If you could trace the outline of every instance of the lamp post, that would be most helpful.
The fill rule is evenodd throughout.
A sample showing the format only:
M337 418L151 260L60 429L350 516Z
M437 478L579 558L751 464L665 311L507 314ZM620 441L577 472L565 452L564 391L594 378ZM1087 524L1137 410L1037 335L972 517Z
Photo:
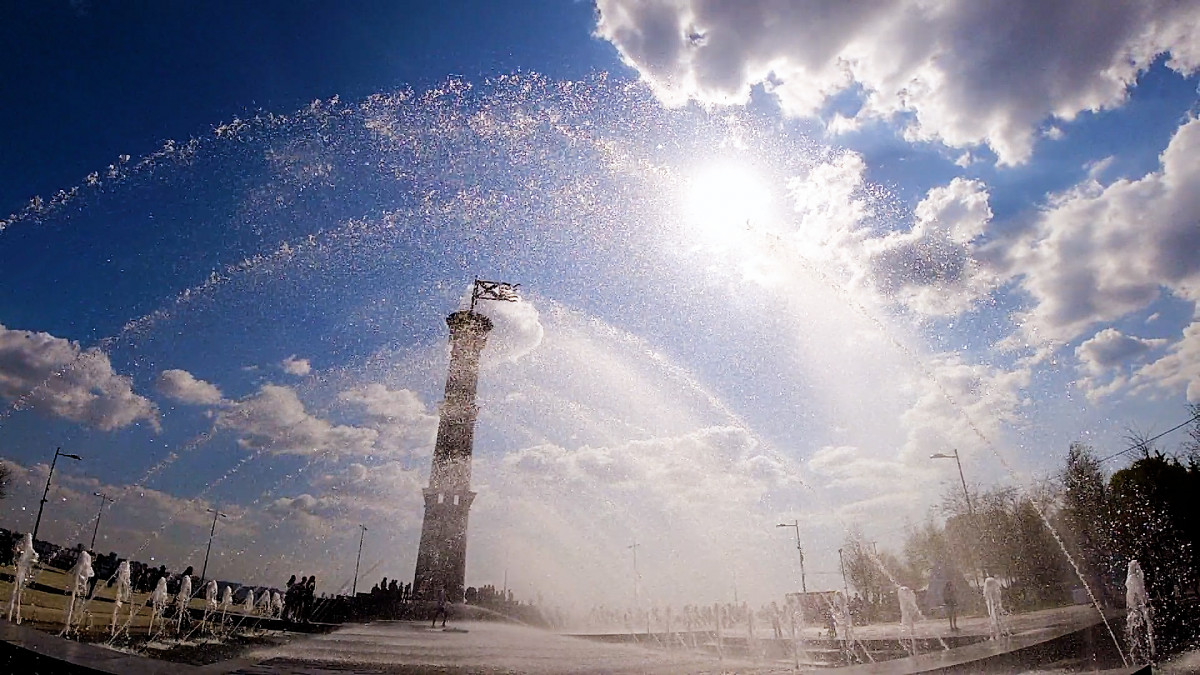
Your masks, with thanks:
M219 517L227 517L227 515L215 509L210 508L205 510L214 514L214 517L212 527L210 531L210 536L202 569L201 577L201 581L204 581L206 577L206 570L212 543L215 533L216 522Z
M796 547L799 555L802 587L802 592L807 595L804 561L804 555L801 543L798 524L798 520L794 520L791 524L785 523L777 524L777 528L785 527L794 529L796 538Z
M843 549L838 548L840 570L843 581L845 599L848 603L849 597L848 586L843 555Z
M36 541L42 515L44 507L48 500L47 496L49 491L53 474L57 459L60 456L71 458L80 462L83 458L75 454L61 452L61 448L56 448L54 457L49 471L43 496L41 499L32 535L33 540Z
M95 552L95 544L103 508L106 502L115 502L115 500L111 498L105 493L96 491L93 495L101 498L94 530L93 535L89 549Z
M357 595L356 589L359 572L359 567L361 559L361 554L365 532L369 530L364 525L360 524L360 544L359 544L354 577L352 588L352 597L356 597Z
M954 459L960 476L960 480L966 502L971 523L976 529L980 538L981 545L983 535L979 528L977 519L975 514L963 471L959 454L955 447L953 454L935 453L930 455L930 459ZM976 577L977 586L982 588L977 569L972 572Z
M637 561L637 550L640 545L635 540L632 545L625 547L632 551L632 555L634 578L634 593L635 607L640 607L640 593L639 586L640 576L638 572Z
M941 453L935 453L930 455L930 459L954 459L956 463L960 477L961 484L969 513L973 521L974 519L974 511L965 479L958 451L955 448L952 455Z

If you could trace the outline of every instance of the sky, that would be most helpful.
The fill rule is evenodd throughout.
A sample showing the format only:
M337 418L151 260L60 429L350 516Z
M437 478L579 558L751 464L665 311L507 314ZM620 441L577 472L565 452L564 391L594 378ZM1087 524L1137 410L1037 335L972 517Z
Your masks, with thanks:
M445 316L461 306L475 277L520 284L520 303L483 303L494 323L480 374L467 585L508 584L519 596L569 608L648 602L768 601L799 585L792 533L776 524L799 521L810 589L838 588L837 549L851 530L898 552L907 527L924 521L959 478L952 462L928 457L957 450L971 485L1039 490L1052 483L1072 441L1086 441L1103 457L1128 449L1130 432L1152 435L1181 423L1200 399L1200 120L1200 4L1195 2L815 3L670 1L383 3L232 3L205 6L77 0L4 7L0 38L15 56L0 77L0 268L0 454L14 471L0 526L29 531L56 446L85 458L58 463L41 534L60 543L88 542L102 508L96 548L180 568L200 563L214 509L222 510L210 567L219 578L265 584L316 572L322 593L349 588L361 524L367 526L361 578L411 578L448 354ZM1178 451L1178 433L1159 441L1164 452Z

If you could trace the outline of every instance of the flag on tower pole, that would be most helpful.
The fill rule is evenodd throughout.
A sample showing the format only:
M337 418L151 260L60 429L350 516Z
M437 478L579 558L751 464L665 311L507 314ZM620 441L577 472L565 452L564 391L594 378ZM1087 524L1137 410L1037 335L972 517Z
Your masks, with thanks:
M504 282L490 281L475 279L470 308L473 312L477 300L489 300L515 302L521 300L518 292L519 284L512 284Z

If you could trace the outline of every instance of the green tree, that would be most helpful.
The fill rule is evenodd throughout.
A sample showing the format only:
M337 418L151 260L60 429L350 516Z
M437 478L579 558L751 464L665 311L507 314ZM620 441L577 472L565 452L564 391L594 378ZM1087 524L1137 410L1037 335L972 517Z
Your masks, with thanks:
M842 553L848 581L868 603L877 604L882 596L892 585L874 553L871 543L867 541L859 529L854 526L847 535L842 548Z
M1027 498L1016 502L1013 518L1014 530L1011 546L1015 554L1012 559L1013 594L1027 607L1038 606L1061 602L1066 595L1064 583L1069 565L1060 547L1034 503Z
M1106 606L1111 605L1116 580L1111 572L1116 568L1112 558L1111 524L1111 510L1106 482L1100 463L1091 447L1078 441L1069 446L1066 465L1062 474L1063 487L1058 521L1062 524L1060 531L1067 545L1079 563L1086 582L1099 601Z
M1126 468L1115 473L1109 483L1112 502L1113 548L1119 557L1112 562L1119 567L1114 571L1123 577L1124 566L1130 558L1140 560L1146 575L1147 589L1152 598L1174 594L1176 587L1188 588L1194 585L1193 545L1196 526L1194 511L1194 496L1198 487L1197 474L1190 471L1176 460L1150 448L1145 456Z

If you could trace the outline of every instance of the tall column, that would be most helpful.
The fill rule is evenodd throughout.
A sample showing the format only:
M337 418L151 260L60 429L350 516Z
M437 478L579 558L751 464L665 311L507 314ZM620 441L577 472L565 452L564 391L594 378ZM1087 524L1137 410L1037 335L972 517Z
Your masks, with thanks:
M414 598L428 600L437 599L439 588L444 588L447 600L460 603L464 594L468 512L475 495L470 489L472 448L477 409L475 404L479 358L492 324L488 318L472 311L458 311L447 317L451 346L449 366L429 485L424 491L425 511L413 585Z

